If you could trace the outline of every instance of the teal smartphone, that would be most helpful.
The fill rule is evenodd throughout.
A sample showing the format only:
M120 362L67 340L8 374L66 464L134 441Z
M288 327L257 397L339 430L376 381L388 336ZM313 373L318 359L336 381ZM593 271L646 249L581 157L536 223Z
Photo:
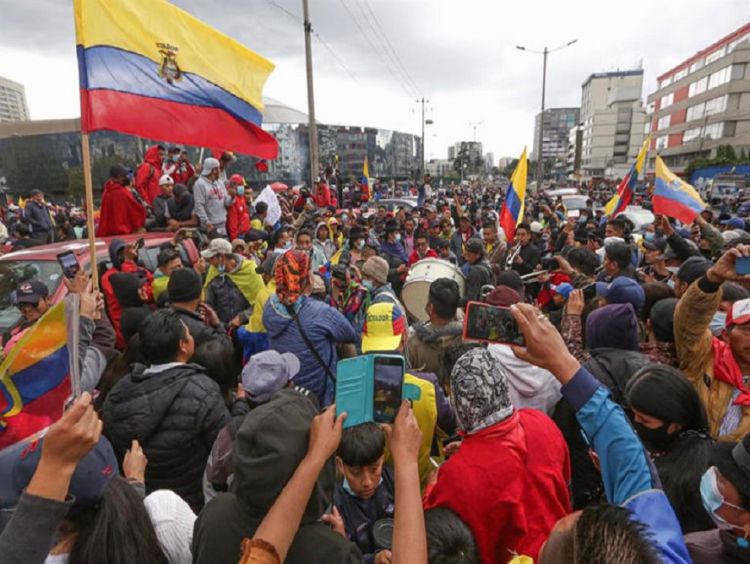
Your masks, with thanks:
M371 354L342 360L337 363L337 378L335 396L337 415L347 411L347 418L344 424L345 428L372 421L380 423L392 423L400 407L403 398L415 399L413 389L404 394L404 384L405 362L401 355Z

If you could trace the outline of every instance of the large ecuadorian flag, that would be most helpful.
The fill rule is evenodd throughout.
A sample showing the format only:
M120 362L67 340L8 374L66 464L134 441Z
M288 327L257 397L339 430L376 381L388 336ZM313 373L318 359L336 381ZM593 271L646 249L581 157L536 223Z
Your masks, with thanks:
M652 199L653 212L677 219L686 224L693 222L696 216L706 208L706 204L694 187L676 176L665 164L660 156L656 156L655 165L655 188Z
M511 182L507 188L505 200L501 208L499 221L508 242L510 245L514 241L516 228L523 220L525 208L525 198L527 179L527 153L525 147L511 178Z
M84 133L103 129L119 131L143 137L244 153L267 159L277 158L278 145L274 137L261 129L263 107L262 96L263 87L274 66L271 62L164 0L74 0L81 101L81 126Z
M15 344L0 366L0 450L26 439L48 427L62 416L64 406L72 391L71 366L66 325L65 301L61 301L46 312Z
M637 156L636 160L631 167L628 173L622 180L615 193L605 206L605 215L609 217L614 217L623 212L631 202L638 179L639 175L643 170L650 143L651 136L649 135L645 140Z

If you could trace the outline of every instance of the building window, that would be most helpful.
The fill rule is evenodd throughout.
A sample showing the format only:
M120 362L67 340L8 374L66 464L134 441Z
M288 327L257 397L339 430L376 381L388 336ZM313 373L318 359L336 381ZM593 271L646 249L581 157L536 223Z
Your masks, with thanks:
M707 89L708 77L704 77L694 82L689 85L688 93L689 97L691 97L703 93Z
M707 139L719 139L723 136L724 124L723 122L708 124L704 129L703 137Z
M724 56L726 53L726 47L722 47L713 53L709 55L705 58L705 64L707 65L712 63Z
M672 105L674 100L674 93L670 93L666 95L661 97L660 104L660 108L665 108Z
M690 121L694 120L699 119L704 116L705 107L705 103L699 103L699 104L692 106L687 109L686 117L686 121Z
M648 121L644 124L644 134L649 134L651 130L651 123L652 122Z
M663 117L659 118L657 125L657 130L662 130L667 128L670 126L671 118L671 114Z
M672 76L671 76L662 80L659 85L659 88L663 88L672 84L673 79Z
M733 64L731 70L731 80L743 80L745 76L745 70L746 66L743 62L738 64Z
M697 60L691 64L689 69L689 73L692 73L701 68L702 68L703 64L703 60L701 59L702 60Z
M655 149L660 150L667 148L668 144L668 135L665 135L657 137L656 142Z
M701 133L701 127L695 127L697 128L692 128L685 131L683 135L683 143L686 143L695 139L699 138Z
M731 75L731 67L727 66L722 69L711 74L709 78L708 85L708 89L711 89L723 84L727 83L730 79Z
M676 82L687 76L688 72L688 68L683 68L683 69L677 72L674 76L674 81Z
M727 105L728 95L724 95L719 97L712 99L706 102L705 107L705 114L710 115L726 111Z

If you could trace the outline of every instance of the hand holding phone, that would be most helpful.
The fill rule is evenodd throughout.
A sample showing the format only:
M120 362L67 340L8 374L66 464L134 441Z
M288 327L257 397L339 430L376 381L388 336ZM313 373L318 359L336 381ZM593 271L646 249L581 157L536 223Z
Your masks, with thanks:
M464 340L497 343L524 345L524 339L516 321L508 308L491 305L479 302L469 302L466 307L463 336Z
M74 280L81 269L81 267L75 254L73 251L66 251L57 255L57 260L61 267L64 276L69 280Z
M735 270L736 274L741 275L750 275L750 257L743 256L736 259L735 266Z

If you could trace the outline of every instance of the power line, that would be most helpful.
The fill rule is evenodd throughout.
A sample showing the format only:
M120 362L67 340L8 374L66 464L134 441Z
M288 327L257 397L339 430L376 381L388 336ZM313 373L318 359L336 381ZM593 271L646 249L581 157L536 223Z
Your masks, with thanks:
M419 97L424 97L420 89L407 70L384 29L371 7L368 0L362 0L366 8L380 32L380 35L384 40L398 66L411 85L417 93Z
M339 0L350 18L353 22L372 50L372 51L376 53L380 59L382 64L409 97L413 97L413 94L409 91L404 83L396 74L393 69L383 57L381 53L373 43L369 36L365 31L346 3L346 0Z

